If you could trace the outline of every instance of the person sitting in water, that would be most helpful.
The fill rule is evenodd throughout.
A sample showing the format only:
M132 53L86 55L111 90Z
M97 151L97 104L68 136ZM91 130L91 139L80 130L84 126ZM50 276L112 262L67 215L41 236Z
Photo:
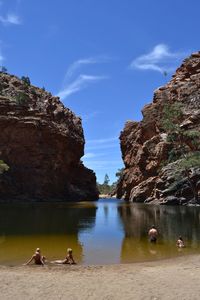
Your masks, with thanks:
M155 243L156 243L158 234L158 232L154 225L152 225L152 226L148 233L149 238L150 242Z
M37 248L35 252L31 258L25 265L28 265L30 262L35 261L33 262L37 265L44 265L46 258L46 257L41 255L41 251L40 248Z
M59 260L53 261L50 263L63 264L76 264L76 262L74 260L72 252L73 252L71 248L68 248L67 251L67 255L65 259L63 260Z
M179 236L178 240L176 242L176 246L179 248L184 248L185 246L183 240L181 236Z

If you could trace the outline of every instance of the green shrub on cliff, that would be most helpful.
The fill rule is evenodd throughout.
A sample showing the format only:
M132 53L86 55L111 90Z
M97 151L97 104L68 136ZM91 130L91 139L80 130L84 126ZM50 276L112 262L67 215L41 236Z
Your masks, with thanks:
M23 105L27 104L29 98L28 95L24 94L26 93L20 92L16 95L16 103L19 105Z
M7 69L5 66L1 66L0 73L2 73L6 74L8 70Z
M165 105L163 109L162 127L167 134L167 141L171 144L171 148L168 153L168 159L167 163L179 160L178 161L174 169L174 175L177 180L179 180L184 177L187 178L192 193L194 198L195 202L198 202L198 188L197 184L198 180L197 176L195 176L197 171L200 167L200 131L193 129L188 129L182 126L183 118L183 106L177 102L171 105Z
M30 78L27 76L22 76L21 79L26 86L30 86L31 84Z
M0 160L0 174L3 174L4 172L9 170L9 166L2 160Z
M124 168L120 168L122 169L118 169L115 175L117 178L117 183L120 181L123 175Z

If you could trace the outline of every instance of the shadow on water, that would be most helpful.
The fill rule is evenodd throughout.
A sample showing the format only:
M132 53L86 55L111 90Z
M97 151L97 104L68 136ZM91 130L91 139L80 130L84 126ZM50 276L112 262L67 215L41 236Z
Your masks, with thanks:
M82 227L84 228L85 226L90 227L94 226L96 211L97 207L91 203L90 205L78 204L46 204L24 205L0 205L0 234L12 235L41 234L77 234ZM88 222L81 222L86 219Z
M97 208L95 204L91 203L70 204L46 204L17 205L13 204L12 205L4 204L0 205L0 264L12 264L25 262L32 254L36 247L40 247L45 255L47 255L49 260L52 260L66 257L66 250L68 247L72 248L76 254L76 258L78 262L82 262L82 246L78 239L78 233L86 229L93 227L95 223L96 211Z

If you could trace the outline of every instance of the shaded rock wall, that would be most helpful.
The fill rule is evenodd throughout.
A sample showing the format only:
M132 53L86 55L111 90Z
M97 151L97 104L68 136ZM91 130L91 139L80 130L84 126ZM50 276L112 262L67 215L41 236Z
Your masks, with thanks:
M76 117L73 112L63 106L58 97L54 97L49 93L43 90L27 84L23 81L14 76L1 73L0 76L0 158L4 160L10 167L9 171L0 176L0 198L10 200L16 199L21 200L39 200L43 201L52 200L74 201L83 200L94 200L98 198L95 174L90 170L84 167L80 159L84 154L84 140L83 131L80 118Z
M142 111L143 117L141 122L128 121L125 125L124 129L121 133L120 138L122 157L125 165L125 169L117 188L117 195L120 199L122 197L130 201L143 202L145 201L157 203L164 203L166 199L163 195L162 191L166 190L169 182L167 181L170 176L168 168L161 169L161 164L167 159L170 146L166 141L166 134L162 129L161 123L163 107L166 104L170 105L177 101L182 103L184 110L182 125L186 130L193 128L200 131L200 51L191 55L189 58L185 59L183 63L177 70L171 81L164 86L159 88L155 91L152 103L145 106ZM191 198L191 193L187 193L187 197Z

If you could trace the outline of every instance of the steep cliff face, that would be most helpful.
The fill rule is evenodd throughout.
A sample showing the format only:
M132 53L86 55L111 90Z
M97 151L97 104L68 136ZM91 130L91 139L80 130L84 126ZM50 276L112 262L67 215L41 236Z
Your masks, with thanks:
M177 70L171 81L164 86L159 88L155 91L152 103L145 106L142 111L143 117L142 122L135 122L131 121L127 122L124 129L121 133L120 138L122 155L125 166L125 169L117 188L117 195L131 201L142 202L162 203L167 202L166 197L173 200L169 193L164 194L169 184L171 174L170 171L171 166L170 164L163 169L161 164L167 159L170 145L166 140L166 133L162 130L161 121L163 117L163 108L165 104L170 105L176 102L180 102L183 106L182 126L187 130L193 128L200 131L200 52L192 54L189 58L184 60L183 64ZM191 197L189 191L186 186L184 196Z
M83 131L80 118L76 117L69 109L65 108L58 98L43 90L30 85L25 80L21 80L14 76L1 73L0 76L0 159L4 160L10 167L9 171L0 176L0 199L37 200L45 201L50 200L76 201L81 200L94 200L98 198L98 193L96 187L96 178L94 172L84 167L80 159L84 154L84 140Z

